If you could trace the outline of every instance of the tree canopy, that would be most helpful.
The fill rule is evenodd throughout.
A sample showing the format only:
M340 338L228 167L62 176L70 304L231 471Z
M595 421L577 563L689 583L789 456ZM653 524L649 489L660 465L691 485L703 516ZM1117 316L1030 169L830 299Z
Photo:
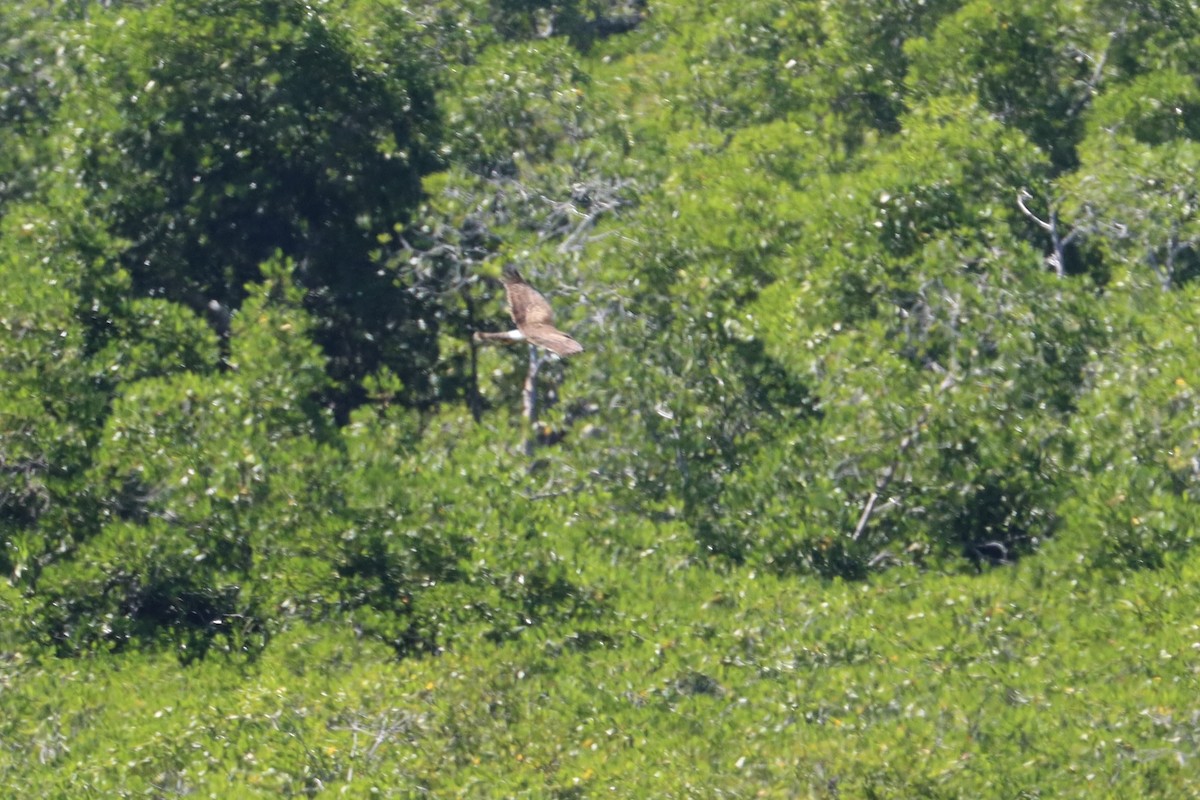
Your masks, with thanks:
M8 0L0 21L0 297L0 664L175 659L197 673L220 659L245 670L327 635L388 665L538 647L538 659L611 650L668 663L679 631L647 627L665 579L711 595L702 611L730 609L738 582L910 595L914 586L984 586L1007 569L1041 591L1051 573L1127 587L1194 572L1200 457L1196 291L1200 274L1200 18L1189 3L1122 0L855 2L672 2L183 0L52 4ZM507 325L499 274L512 261L545 293L584 354L545 364L532 385L525 348L479 347L471 333ZM627 689L626 703L677 706L724 695L720 681L681 664L652 701ZM971 782L920 785L881 772L852 784L871 796L970 795ZM874 633L833 645L845 660L887 664ZM471 774L470 722L443 721L439 735ZM355 780L306 761L308 793ZM774 635L761 618L757 635L738 627L736 663ZM1153 758L1131 755L1129 785L1154 785ZM205 784L182 753L172 775L183 791ZM374 722L331 716L325 729L364 733ZM788 713L819 721L847 716L818 704ZM544 789L575 797L546 761ZM522 415L521 392L538 391L540 416ZM708 623L669 611L700 642ZM519 688L487 701L498 719ZM914 615L935 607L913 594ZM803 768L813 787L822 760ZM1047 794L1067 779L1050 770ZM809 650L814 666L834 650Z

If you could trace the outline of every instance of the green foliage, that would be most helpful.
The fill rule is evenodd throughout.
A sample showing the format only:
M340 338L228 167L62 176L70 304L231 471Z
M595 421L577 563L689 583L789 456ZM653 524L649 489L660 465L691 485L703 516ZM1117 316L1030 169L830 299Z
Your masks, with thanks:
M550 36L564 36L577 48L587 50L597 39L632 30L640 24L648 4L645 0L564 0L487 0L488 20L500 35L509 39L544 38Z
M943 94L974 94L983 107L1005 123L1025 132L1030 139L1049 152L1058 167L1070 166L1073 161L1073 146L1078 137L1079 113L1086 100L1088 64L1079 53L1086 52L1087 43L1077 40L1073 17L1074 10L1052 0L1040 2L970 2L942 22L928 38L911 41L906 51L912 65L907 80L918 99Z
M0 284L0 779L35 796L208 795L770 797L1190 796L1195 793L1197 431L1197 27L1194 9L1158 0L1002 2L483 2L172 2L9 6L0 28ZM509 324L496 274L510 260L535 282L585 352L540 364L536 420L521 415L530 351L480 345L471 334Z
M1062 487L1064 428L1093 332L1075 321L1060 329L1062 319L1086 318L1086 299L1056 294L1049 278L1022 275L999 249L988 252L942 240L922 250L910 283L892 283L893 314L859 322L811 319L808 292L787 300L772 292L755 314L784 363L795 362L811 375L817 413L811 426L797 427L734 485L730 508L753 508L763 532L750 534L748 546L760 549L757 557L778 567L814 566L836 574L861 574L867 565L908 550L960 553L980 561L1007 560L1027 551L1054 530L1053 509ZM778 475L788 490L763 491L765 473ZM880 342L892 342L896 352L886 360L878 356ZM741 537L749 533L744 526L729 524Z
M792 74L818 65L798 65L797 58L813 58L806 53L815 50L825 36L821 28L821 15L815 5L767 1L714 9L698 33L699 41L687 64L691 85L686 91L698 117L706 125L721 129L739 128L780 118L803 107L803 94L793 85Z
M938 20L958 4L954 2L893 3L858 0L824 8L818 4L764 0L747 3L729 3L710 8L686 40L689 85L679 88L704 124L723 129L735 129L779 119L800 120L810 134L817 134L828 148L854 152L879 132L896 133L904 102L902 88L907 62L903 45L906 40L927 34Z
M1193 345L1198 323L1194 286L1185 291L1165 296L1152 295L1125 320L1121 336L1107 357L1090 368L1091 389L1074 422L1080 447L1080 466L1073 490L1064 504L1063 516L1066 527L1092 565L1107 570L1160 567L1192 549L1197 528L1196 501L1200 487L1200 429L1196 420L1194 378L1197 359Z
M114 385L130 384L146 378L164 377L175 372L190 372L202 374L215 370L220 359L217 336L206 322L185 306L158 298L135 298L119 309L111 330L107 331L108 342L92 359L102 370L104 379Z
M1089 136L1098 137L1106 133L1115 134L1152 146L1180 139L1196 139L1199 133L1200 93L1193 79L1172 70L1164 70L1140 76L1109 91L1097 98L1087 118L1087 128Z
M1166 290L1180 285L1200 274L1196 251L1198 236L1194 177L1200 158L1200 144L1190 139L1171 140L1159 145L1149 145L1105 130L1084 141L1080 169L1062 181L1065 216L1101 254L1118 285L1155 286Z
M449 128L460 142L461 159L475 171L485 175L513 173L517 158L540 162L551 161L557 152L565 156L585 138L592 118L585 114L584 97L588 80L578 67L576 54L562 42L553 40L536 44L517 44L488 51L467 72L457 91L463 106L449 111Z
M65 62L62 44L65 37L52 23L52 12L43 6L22 2L8 2L0 26L0 40L6 43L0 58L0 210L11 202L30 198L36 191L42 178L49 170L53 152L50 146L54 115L64 96L62 87L70 78Z
M430 81L418 59L406 58L399 30L388 33L393 50L385 56L355 42L345 27L299 3L246 3L235 0L197 0L101 16L92 32L83 63L89 87L62 111L67 125L81 128L79 178L91 192L90 202L113 233L130 241L119 256L137 294L164 297L199 308L240 306L245 284L258 278L258 264L277 250L298 262L297 276L311 292L308 303L318 316L317 339L326 351L332 376L339 380L358 380L383 363L405 375L409 391L426 396L431 389L423 377L436 352L428 311L372 261L378 237L406 219L420 194L419 177L433 166L436 114Z
M870 796L1190 796L1196 770L1187 757L1195 743L1191 621L1197 599L1195 559L1183 566L1175 588L1146 573L1116 585L1032 563L981 577L941 577L904 571L863 583L808 583L740 573L726 578L705 569L671 569L666 557L646 557L636 596L622 595L618 620L631 635L619 646L578 651L558 635L499 643L476 637L439 658L393 661L391 651L342 627L319 625L278 636L259 662L235 670L213 658L181 671L170 658L135 654L68 670L21 660L3 662L6 696L0 774L42 797L163 791L292 798L319 792L464 794L703 797L715 792L785 796L792 792Z
M641 379L641 429L643 486L674 485L704 550L783 569L855 576L914 547L986 561L1012 559L1053 531L1066 422L1095 330L1076 320L1088 318L1086 297L1061 288L1014 235L1025 232L1009 196L1012 185L1047 175L1045 160L1022 137L982 117L972 106L941 100L908 115L905 135L832 180L814 180L794 163L785 168L807 192L779 185L775 163L758 155L792 130L776 123L680 170L665 186L677 200L672 221L660 223L648 287L670 286L665 296L646 293L667 327L655 332L665 357L643 356L638 369L662 374ZM837 234L848 230L864 232L849 241Z
M232 328L229 371L217 376L189 370L131 380L114 403L96 451L91 488L101 499L101 529L78 546L63 563L41 575L38 587L47 615L36 623L61 652L72 653L101 641L120 647L133 637L151 639L161 628L173 633L188 655L202 654L212 636L234 628L255 633L264 626L256 604L273 596L260 597L242 582L260 580L308 548L295 534L312 521L285 512L289 500L318 486L321 439L329 435L330 422L311 400L327 381L319 354L305 334L310 323L295 307L297 292L286 288L290 274L277 269L274 280L246 303ZM272 291L292 299L271 302ZM159 353L137 363L153 366Z
M912 105L902 86L911 65L906 43L931 33L946 16L956 11L961 4L958 0L926 0L895 2L883 0L853 0L838 4L829 15L831 34L826 59L840 77L829 100L818 103L816 111L820 115L826 103L846 120L845 145L854 150L874 132L894 133L901 128L899 119L906 105ZM828 91L822 71L808 70L806 81L816 85L816 93L823 99Z
M1200 17L1194 7L1169 0L1094 0L1082 6L1097 36L1107 38L1106 63L1118 75L1129 78L1151 70L1174 69L1186 73L1194 72L1199 54L1194 45L1195 37L1200 31Z
M43 207L16 206L4 220L0 244L0 273L5 289L0 298L0 368L4 389L0 397L0 538L3 542L0 564L14 580L34 580L43 565L71 547L71 542L94 528L94 500L83 481L106 403L105 393L98 390L94 369L87 359L89 332L79 317L87 315L81 301L100 303L89 290L95 285L83 277L85 256L63 249L60 226L70 225L70 219L56 219Z

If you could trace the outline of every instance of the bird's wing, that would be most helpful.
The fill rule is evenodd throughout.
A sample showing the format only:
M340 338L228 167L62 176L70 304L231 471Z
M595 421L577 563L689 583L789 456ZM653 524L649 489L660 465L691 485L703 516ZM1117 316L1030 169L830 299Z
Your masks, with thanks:
M553 312L551 306L539 292L518 276L517 280L506 280L505 285L510 312L518 327L523 330L527 326L546 325L553 326Z
M578 353L583 350L582 346L568 335L548 324L524 324L519 327L530 343L543 347L560 356L566 356Z

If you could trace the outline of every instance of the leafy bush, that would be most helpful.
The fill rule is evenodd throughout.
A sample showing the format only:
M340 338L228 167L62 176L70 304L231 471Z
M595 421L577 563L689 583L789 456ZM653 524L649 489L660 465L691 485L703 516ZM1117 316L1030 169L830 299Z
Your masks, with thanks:
M325 351L330 372L338 380L357 381L382 364L403 374L409 391L424 396L431 390L424 377L436 354L432 313L372 261L379 237L406 220L420 197L420 177L433 166L437 119L430 79L417 57L396 46L385 56L355 41L344 26L298 2L250 3L239 0L190 0L97 15L81 57L86 84L63 108L64 124L82 130L72 177L89 191L89 202L111 233L127 241L118 256L137 295L165 297L196 309L236 309L244 299L243 286L260 278L258 265L278 251L298 262L297 277L311 292L305 302L317 315L313 333ZM354 384L343 387L353 400L361 399ZM404 39L393 29L390 42Z
M1196 502L1200 486L1200 429L1196 418L1194 378L1197 366L1194 343L1197 330L1196 291L1191 288L1176 294L1140 299L1130 304L1137 316L1125 318L1122 334L1104 359L1094 364L1088 374L1089 389L1074 421L1080 461L1078 472L1062 510L1065 528L1090 564L1105 571L1161 567L1183 556L1194 546L1198 520Z
M70 252L63 244L62 228L71 226L71 217L55 218L46 207L35 205L16 206L5 216L0 241L0 273L5 289L0 295L0 368L4 390L0 395L0 565L15 582L34 581L43 567L71 548L75 540L95 530L95 499L84 479L109 396L98 385L89 357L88 326L79 319L87 313L81 306L104 305L97 297L105 292L85 277L86 255Z
M277 597L243 590L241 583L257 581L265 563L279 569L298 542L287 542L289 514L281 509L297 489L293 474L306 475L299 484L317 487L321 432L331 433L330 422L311 401L326 382L322 361L305 334L309 324L301 311L270 301L270 284L245 306L232 327L230 369L223 375L178 371L180 350L167 349L174 374L129 382L115 401L97 450L89 489L100 499L100 532L81 543L68 560L43 576L38 589L45 609L52 612L43 634L68 653L101 641L120 646L132 637L153 638L156 628L214 635L242 618L253 631L265 624L253 607ZM130 378L160 362L158 353L135 347L129 353L140 355ZM165 338L168 348L190 345L186 324ZM296 291L284 289L289 274L279 271L272 286L297 301Z
M1074 146L1079 137L1080 111L1086 106L1090 76L1089 59L1079 55L1090 50L1087 26L1075 15L1080 12L1052 0L1041 2L969 2L941 22L927 38L912 40L905 49L911 65L907 79L915 99L957 94L976 96L982 106L1003 122L1023 132L1050 155L1057 168L1065 168L1074 165Z

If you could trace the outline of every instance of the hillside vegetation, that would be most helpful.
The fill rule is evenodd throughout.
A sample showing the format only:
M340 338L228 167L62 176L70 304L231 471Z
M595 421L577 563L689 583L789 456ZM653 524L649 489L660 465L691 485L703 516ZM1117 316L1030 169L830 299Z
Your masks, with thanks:
M570 0L5 2L0 12L0 700L0 781L30 797L1200 797L1200 408L1200 10L1176 0L811 0ZM543 360L530 396L527 347L478 346L472 333L509 327L499 275L516 263L586 350L566 360Z

